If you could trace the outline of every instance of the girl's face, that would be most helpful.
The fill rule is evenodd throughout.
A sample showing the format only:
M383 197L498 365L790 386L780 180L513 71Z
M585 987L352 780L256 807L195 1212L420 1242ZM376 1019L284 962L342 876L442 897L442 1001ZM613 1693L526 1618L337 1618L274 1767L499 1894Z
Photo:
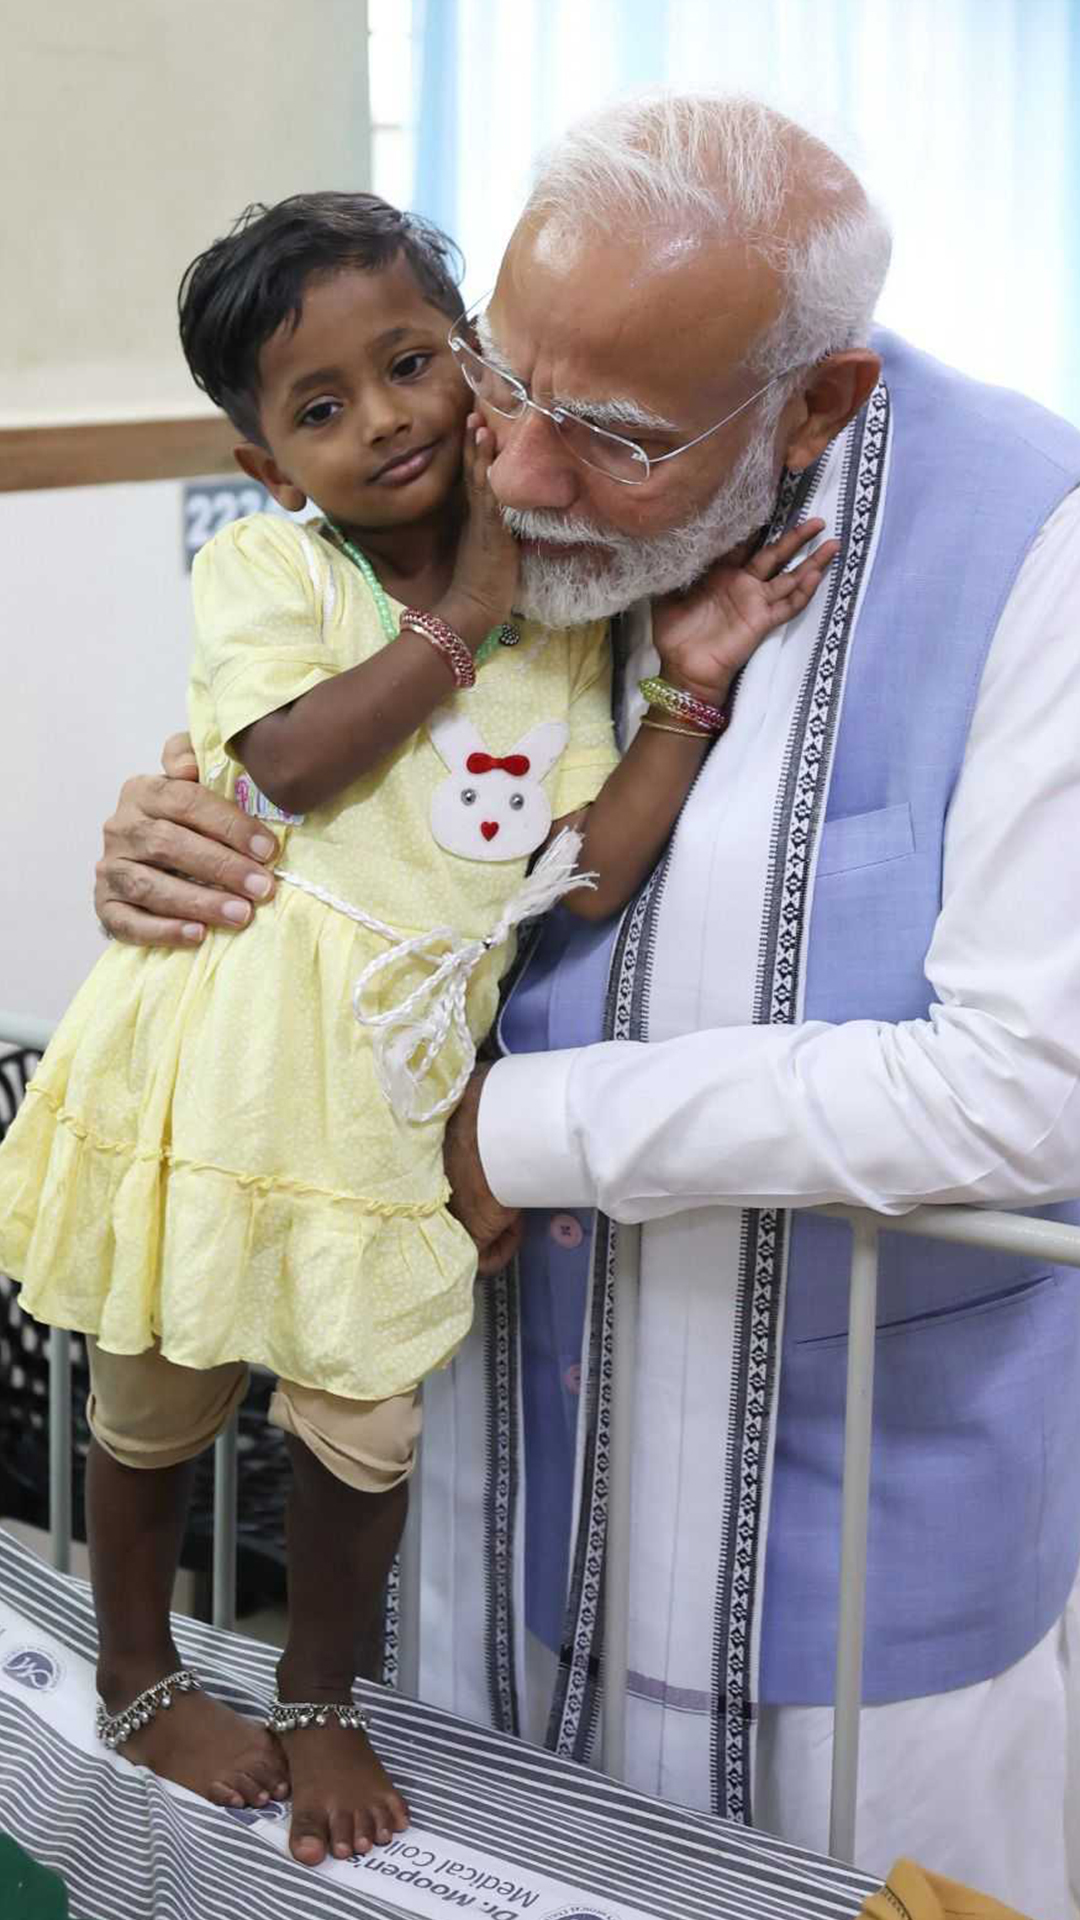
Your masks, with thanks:
M375 271L347 268L313 278L305 287L300 321L292 332L283 327L266 343L260 356L260 419L269 449L242 448L241 459L289 512L299 510L309 498L332 520L355 533L406 526L436 514L446 505L459 478L465 419L472 401L447 343L450 320L426 301L405 259L400 256L390 267Z

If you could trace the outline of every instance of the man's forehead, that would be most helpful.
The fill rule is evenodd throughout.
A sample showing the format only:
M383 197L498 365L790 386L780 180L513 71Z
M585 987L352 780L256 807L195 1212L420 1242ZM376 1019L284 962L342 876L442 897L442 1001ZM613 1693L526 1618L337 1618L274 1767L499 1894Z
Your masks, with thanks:
M567 393L598 386L635 392L662 412L674 405L682 417L703 388L719 391L738 377L758 338L778 312L780 291L776 276L750 249L701 230L674 229L639 235L587 233L552 219L521 223L509 245L489 308L495 340L524 379Z

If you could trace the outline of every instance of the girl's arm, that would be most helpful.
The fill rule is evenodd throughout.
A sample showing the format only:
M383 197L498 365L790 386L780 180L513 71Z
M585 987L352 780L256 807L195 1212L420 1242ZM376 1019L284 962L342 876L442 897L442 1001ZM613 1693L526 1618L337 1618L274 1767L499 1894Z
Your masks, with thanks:
M421 635L407 629L369 659L323 682L238 732L229 744L263 793L277 806L290 813L304 813L339 794L382 761L415 732L454 691L448 664ZM452 627L474 653L491 629L509 616L518 574L518 551L511 535L505 531L486 477L494 446L489 431L483 429L467 438L464 462L468 513L449 590L430 611Z
M723 707L736 674L766 636L806 607L838 549L837 541L824 542L790 575L781 570L823 528L824 522L814 519L792 530L764 549L743 569L721 561L690 594L670 597L653 608L653 636L665 678L714 706ZM575 824L584 836L578 864L582 872L595 871L599 877L597 887L568 894L563 903L580 917L601 921L627 904L647 878L665 846L709 745L709 736L662 713L651 711L621 762L587 811L557 825Z

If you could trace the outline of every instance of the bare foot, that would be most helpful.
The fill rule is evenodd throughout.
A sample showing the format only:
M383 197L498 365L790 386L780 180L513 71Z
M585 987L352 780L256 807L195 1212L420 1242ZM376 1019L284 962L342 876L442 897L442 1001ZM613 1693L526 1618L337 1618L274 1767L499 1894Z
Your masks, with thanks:
M318 1865L329 1852L342 1859L369 1852L373 1844L385 1844L409 1825L410 1813L361 1729L342 1728L332 1717L325 1726L297 1729L281 1736L291 1774L293 1805L289 1847L294 1858L305 1865Z
M177 1782L220 1806L264 1806L271 1798L284 1799L290 1794L288 1764L276 1739L256 1721L247 1719L214 1700L201 1690L174 1693L172 1707L161 1709L116 1750L136 1765L145 1765L160 1777ZM99 1678L99 1687L108 1713L120 1712L150 1681L105 1686Z

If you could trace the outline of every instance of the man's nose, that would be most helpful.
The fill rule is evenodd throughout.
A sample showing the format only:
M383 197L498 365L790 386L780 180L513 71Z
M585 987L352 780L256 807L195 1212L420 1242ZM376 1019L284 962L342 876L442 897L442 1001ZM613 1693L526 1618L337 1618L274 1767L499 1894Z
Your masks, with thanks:
M514 421L486 409L485 419L495 438L496 454L489 471L490 483L498 501L504 506L522 510L551 509L566 511L577 503L582 488L582 469L562 441L550 420L531 407Z

